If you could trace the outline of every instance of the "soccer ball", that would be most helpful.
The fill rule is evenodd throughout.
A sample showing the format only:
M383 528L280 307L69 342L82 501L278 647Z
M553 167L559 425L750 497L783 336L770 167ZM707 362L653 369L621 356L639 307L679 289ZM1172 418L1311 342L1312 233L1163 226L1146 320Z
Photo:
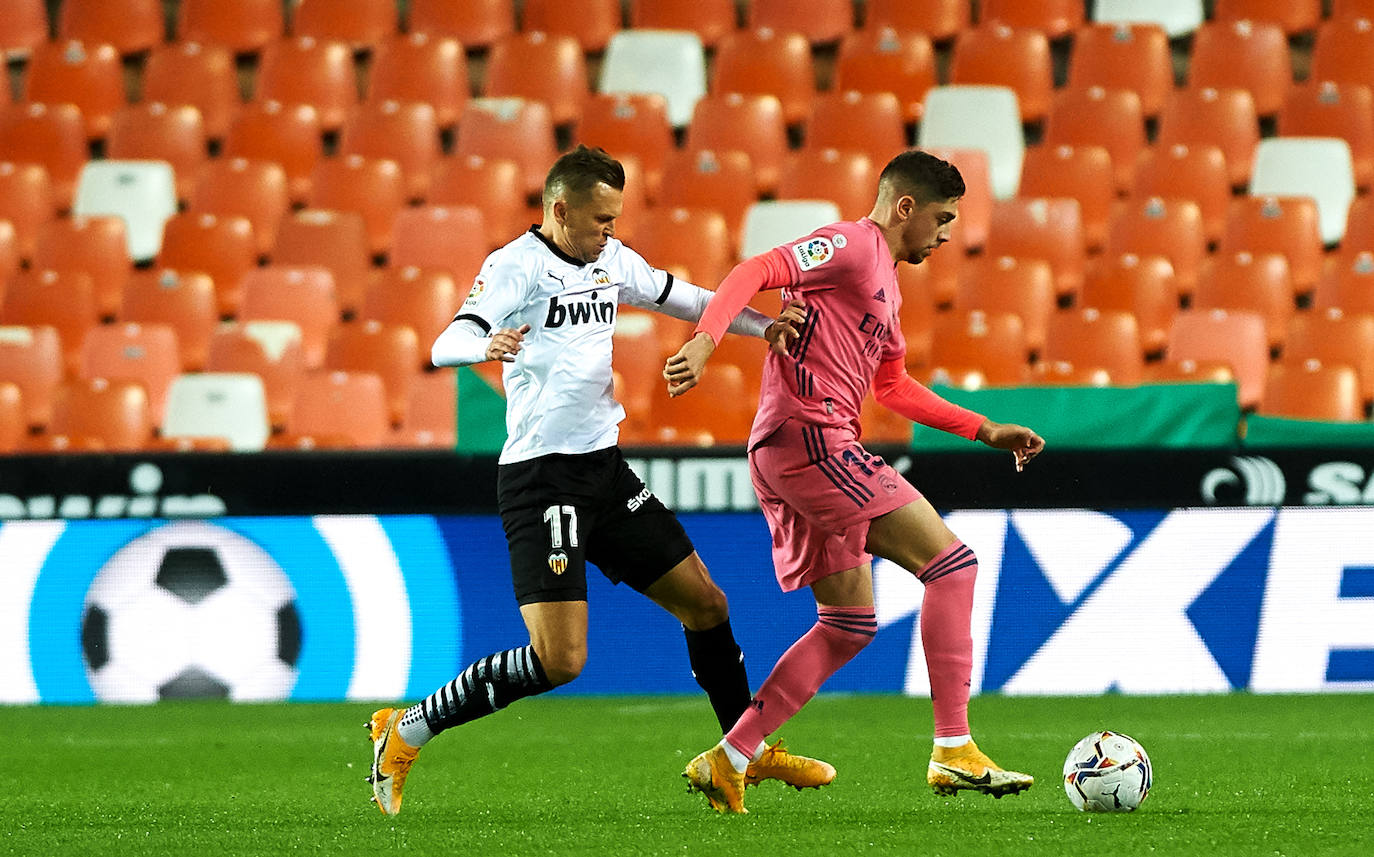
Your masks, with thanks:
M182 521L162 525L133 540L113 554L96 575L87 594L81 628L81 645L90 683L98 701L145 702L176 698L227 698L237 701L285 699L294 687L301 642L301 625L295 602L295 591L285 573L266 551L247 538L227 528L204 522Z
M1135 810L1147 797L1152 781L1151 762L1143 747L1129 736L1111 731L1099 731L1086 736L1071 749L1064 763L1064 787L1069 798L1078 810L1090 812L1129 812Z

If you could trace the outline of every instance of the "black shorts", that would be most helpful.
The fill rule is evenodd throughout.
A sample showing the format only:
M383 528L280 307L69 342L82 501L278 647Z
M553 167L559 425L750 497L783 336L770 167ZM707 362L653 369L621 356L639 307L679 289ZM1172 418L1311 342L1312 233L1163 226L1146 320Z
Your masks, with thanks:
M695 549L676 516L654 497L627 464L618 446L585 454L552 454L521 462L501 465L498 469L498 502L508 542L516 600L520 604L556 601L585 601L587 597L586 564L591 561L613 583L625 582L640 593L689 556Z

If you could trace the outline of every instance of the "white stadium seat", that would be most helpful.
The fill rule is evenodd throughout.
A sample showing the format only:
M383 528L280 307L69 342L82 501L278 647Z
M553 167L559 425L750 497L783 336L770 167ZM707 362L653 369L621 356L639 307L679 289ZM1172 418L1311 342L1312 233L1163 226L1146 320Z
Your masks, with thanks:
M706 61L702 42L696 34L684 30L621 30L611 38L604 54L597 91L603 93L660 93L666 98L669 120L674 127L684 127L690 122L695 104L707 91Z
M160 253L164 223L178 211L175 176L171 164L162 161L91 160L83 166L78 178L72 212L76 216L112 215L121 217L126 223L126 235L130 258L136 262L150 261Z
M1017 195L1025 146L1017 97L1009 87L973 85L952 85L931 88L925 97L923 118L920 124L917 145L923 149L980 149L986 153L993 194L996 199L1007 199Z

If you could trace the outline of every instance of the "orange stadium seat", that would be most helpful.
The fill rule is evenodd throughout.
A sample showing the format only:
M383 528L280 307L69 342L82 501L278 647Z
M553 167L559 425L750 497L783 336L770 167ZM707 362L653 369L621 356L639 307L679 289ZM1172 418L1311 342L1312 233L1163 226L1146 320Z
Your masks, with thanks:
M1097 252L1105 245L1109 224L1116 198L1115 176L1109 152L1101 146L1041 145L1027 149L1023 161L1019 195L1026 197L1066 197L1076 199L1079 203L1086 249L1091 253Z
M1112 220L1105 252L1113 257L1128 253L1143 256L1157 255L1167 258L1172 265L1179 296L1188 296L1193 293L1202 261L1207 254L1200 209L1196 203L1188 200L1151 197L1129 200Z
M1084 4L1078 0L1045 0L1035 3L1027 3L1020 0L983 0L979 12L980 24L999 23L1009 27L1034 29L1043 33L1051 39L1059 39L1075 33L1084 23Z
M1364 18L1369 19L1374 17L1374 4L1371 4L1371 0L1332 0L1330 7L1330 18L1334 19L1341 18Z
M189 105L171 106L158 102L145 102L121 108L114 116L106 142L106 156L118 160L159 160L169 163L173 169L178 199L188 201L194 191L202 167L208 160L208 139L199 110Z
M89 275L98 314L103 317L114 316L119 306L122 293L133 270L133 264L127 252L126 226L122 218L107 216L93 216L56 219L48 222L40 229L33 260L34 268L61 271L82 271Z
M1295 306L1292 283L1286 258L1279 253L1255 253L1241 251L1232 253L1220 252L1206 260L1201 270L1192 306L1200 310L1218 308L1254 312L1264 319L1268 343L1271 349L1281 348L1287 333L1288 322L1294 314Z
M144 448L152 441L155 422L152 418L147 392L140 383L99 378L65 381L57 390L52 421L48 429L49 436L68 436L77 448L96 448L114 452L133 452Z
M1226 159L1228 174L1233 187L1243 187L1248 183L1253 166L1255 151L1260 139L1258 116L1252 96L1243 89L1177 89L1170 98L1160 116L1158 135L1155 142L1157 146L1168 146L1180 143L1192 145L1216 145Z
M923 264L919 266L898 265L898 281L903 297L899 310L899 325L906 344L905 366L915 374L919 374L929 363L935 305L929 289L925 287L925 274L919 273L928 268Z
M1136 160L1146 147L1146 125L1139 97L1132 91L1121 89L1108 90L1093 85L1085 89L1062 89L1055 94L1050 112L1046 120L1042 145L1100 146L1108 150L1114 172L1116 189L1119 194L1129 190Z
M57 329L49 325L32 326L0 324L0 377L20 388L25 423L32 428L41 428L51 421L56 388L63 378L64 366L61 343Z
M1180 143L1164 147L1156 147L1146 150L1137 161L1132 194L1137 198L1153 197L1187 199L1197 203L1202 220L1202 226L1207 242L1213 244L1220 240L1232 195L1225 159L1220 149L1211 145L1189 145Z
M305 105L287 106L278 103L246 104L234 119L224 142L222 156L276 162L285 173L290 200L294 203L303 203L308 194L310 179L315 163L323 156L324 146L318 115L314 108Z
M407 197L413 200L423 199L428 192L432 171L442 155L439 131L433 107L423 103L403 103L387 101L359 106L351 111L343 127L338 151L343 156L357 155L372 159L392 159L400 169Z
M325 359L325 369L347 372L375 372L382 380L385 390L390 424L398 426L403 422L413 380L416 376L421 348L415 331L407 325L388 325L375 319L336 326L330 338Z
M176 334L172 327L160 324L122 323L95 327L86 332L82 346L80 377L87 380L105 378L111 381L132 381L143 387L147 396L149 415L154 424L160 424L164 413L168 390L173 380L182 370Z
M321 41L339 41L350 45L355 50L373 50L383 39L400 31L398 4L392 0L299 0L292 8L291 25L292 33L298 37L312 37Z
M1195 31L1188 66L1188 84L1189 88L1240 89L1248 91L1254 100L1257 115L1264 117L1275 115L1283 104L1293 83L1292 61L1286 35L1281 27L1274 23L1251 20L1238 21L1218 21L1205 23Z
M340 314L333 275L323 267L271 265L254 269L244 274L241 286L243 297L238 319L242 321L292 321L300 328L303 363L308 370L323 366L329 338L340 323Z
M725 218L733 248L737 248L741 239L744 213L757 198L752 167L749 157L744 152L697 150L672 152L665 165L663 182L659 205L711 209L717 211Z
M0 220L0 302L3 302L3 283L12 275L20 269L21 263L18 246L18 242L13 225L8 220Z
M393 35L381 43L371 59L365 103L376 103L388 101L427 103L434 109L436 122L440 128L453 128L470 97L469 67L462 45L456 39L414 32L404 35Z
M22 102L34 104L72 104L80 110L87 138L95 140L105 138L113 115L129 102L125 90L123 67L119 53L111 44L69 40L44 43L33 50L28 61L20 96Z
M553 122L548 108L541 103L519 99L484 99L471 100L459 119L454 155L461 156L478 155L488 158L510 158L517 161L522 171L524 192L531 196L540 194L546 173L558 156Z
M1321 275L1324 254L1316 205L1310 197L1261 197L1239 197L1232 202L1219 250L1224 252L1249 251L1253 253L1277 252L1283 254L1288 260L1294 290L1299 294L1312 291Z
M925 377L919 380L971 389L987 386L1021 386L1029 381L1028 349L1022 321L1019 316L1009 313L991 314L976 310L967 313L955 312L938 314L933 320L930 365Z
M611 37L621 29L622 13L620 0L524 0L521 29L526 32L541 31L552 35L569 36L576 39L584 53L600 53L605 49Z
M503 245L516 237L530 225L529 210L525 201L521 171L515 161L503 158L489 159L476 155L443 159L434 172L427 200L430 204L448 206L473 206L481 210L486 228L486 245L489 250Z
M447 37L456 39L466 48L486 48L502 37L515 31L515 4L507 0L410 0L407 32L424 33L433 37Z
M46 169L57 208L63 212L71 206L78 176L89 156L85 130L79 109L69 103L52 105L32 104L0 108L0 161L36 164Z
M10 453L17 450L27 431L21 390L18 385L8 381L0 381L0 454Z
M691 208L658 206L645 211L638 226L634 247L650 264L703 287L714 288L733 266L732 242L725 218L717 211L705 208Z
M384 445L390 429L385 387L379 375L374 372L320 371L306 374L299 383L286 431L288 436L320 438L327 445L334 445L328 438L335 437L352 448L372 448Z
M676 148L673 128L668 116L666 99L659 93L598 93L590 95L584 106L582 119L577 130L577 139L583 144L604 149L616 157L631 153L639 159L649 200L656 200L661 185L663 166L669 152Z
M1158 24L1141 22L1129 23L1086 24L1075 32L1067 73L1067 86L1075 90L1099 87L1107 90L1122 89L1133 91L1139 97L1141 113L1151 119L1159 114L1174 86L1174 72L1168 36Z
M447 368L418 374L413 380L401 426L391 434L387 444L396 447L416 447L452 449L456 443L457 383L454 369Z
M813 45L835 44L854 29L854 4L849 0L752 0L745 8L745 27L751 29L768 28L777 32L794 31L800 33Z
M166 325L175 331L179 352L179 362L185 371L199 371L205 366L210 341L218 321L214 284L209 275L199 272L168 269L147 269L134 272L124 287L117 316L120 322L148 325Z
M701 388L688 395L670 399L665 395L655 400L653 407L653 417L658 427L658 440L663 443L682 446L743 445L748 439L756 409L757 398L749 394L745 373L741 367L730 363L713 361Z
M779 100L770 95L731 93L708 95L697 102L687 134L686 147L689 151L741 151L749 156L754 175L754 187L761 194L772 194L776 190L783 162L789 150L785 121Z
M291 206L286 173L278 163L267 160L251 160L239 157L224 157L211 160L205 164L187 207L187 213L246 218L251 226L256 252L265 256L274 247L279 223Z
M494 98L520 98L541 102L547 106L551 120L557 126L574 125L580 120L584 104L589 94L588 74L581 46L572 36L552 35L537 31L511 34L494 41L488 53L484 79L484 95Z
M953 301L953 312L964 313L977 310L990 314L1012 313L1021 318L1027 349L1037 353L1044 348L1048 321L1055 308L1055 284L1053 272L1049 262L1043 259L1006 256L993 257L985 255L971 260L960 269L958 289Z
M1328 365L1319 360L1310 358L1302 361L1283 361L1270 367L1266 379L1265 394L1258 413L1300 419L1345 422L1364 422L1364 408L1360 399L1358 374L1351 366L1338 364Z
M206 365L207 372L250 373L262 379L269 420L272 426L282 428L290 416L297 389L305 371L300 329L293 321L228 323L218 328L211 339Z
M958 234L962 252L979 250L985 245L990 227L994 197L992 182L992 168L988 153L983 149L971 147L961 148L946 148L938 146L932 146L927 149L930 153L947 161L958 169L965 184L965 192L960 201L958 217L953 225L953 233ZM879 175L885 166L885 162L875 166Z
M106 0L63 0L57 13L56 32L58 40L78 40L90 43L108 43L124 55L140 53L165 40L165 29L162 0L125 0L119 3L111 3Z
M181 0L176 6L175 32L177 41L221 45L237 53L254 53L285 34L285 20L284 5L280 0Z
M1221 362L1229 364L1238 385L1238 402L1242 408L1251 409L1261 404L1269 362L1269 351L1263 318L1256 313L1218 309L1179 312L1171 326L1165 356L1174 363L1190 359L1196 363Z
M391 247L393 219L406 204L407 194L401 170L395 161L387 158L368 158L361 155L344 155L323 159L317 163L312 176L312 187L306 203L309 208L358 212L363 217L368 237L369 252L374 255L385 254Z
M1215 20L1229 22L1244 20L1272 22L1278 25L1289 36L1313 32L1322 20L1322 0L1216 0L1213 12ZM1341 0L1335 0L1335 7L1341 6Z
M1224 360L1195 360L1187 358L1175 361L1167 358L1162 360L1146 363L1144 375L1144 383L1153 384L1176 383L1234 383L1236 379L1230 363Z
M635 29L686 30L697 34L707 49L714 49L720 40L737 28L736 4L731 0L629 0L629 26Z
M662 366L657 357L660 352L658 327L667 318L645 310L623 307L619 312L613 334L613 352L612 356L614 395L626 410L626 419L621 424L621 442L627 444L642 444L656 442L653 403L663 392Z
M268 44L262 51L253 100L260 103L274 101L288 106L307 105L316 109L322 131L336 131L343 125L349 110L360 102L358 84L352 55L347 45L334 41L323 41L308 37L281 39Z
M46 169L40 164L3 160L0 164L0 221L8 222L12 226L15 251L21 259L27 260L32 258L40 228L58 215L58 202Z
M925 95L937 82L934 48L928 36L923 33L897 30L890 27L869 27L846 36L840 44L835 69L834 92L858 91L868 94L888 93L898 99L904 121L910 123L921 119ZM813 111L812 122L821 117L823 111Z
M1113 385L1132 386L1140 383L1143 377L1144 361L1140 346L1140 336L1137 319L1128 311L1087 308L1057 311L1048 319L1046 342L1041 361L1050 364L1065 363L1079 370L1103 370Z
M1350 145L1355 180L1359 189L1367 191L1374 183L1374 95L1369 87L1357 84L1341 84L1326 81L1296 86L1291 90L1278 115L1278 135L1288 137L1340 137Z
M1374 313L1348 314L1335 307L1322 310L1295 313L1289 322L1283 358L1287 362L1316 359L1327 365L1348 365L1355 369L1359 378L1361 400L1367 404L1374 401Z
M782 200L819 199L834 202L839 209L842 219L855 221L870 213L876 193L879 168L875 168L869 156L859 151L824 148L808 148L793 153L785 160L777 191L777 198Z
M62 271L29 269L16 274L6 285L0 310L0 325L51 326L56 332L61 346L63 371L67 375L75 375L79 367L82 342L86 332L99 323L99 315L89 274L73 270Z
M1374 313L1374 253L1363 251L1335 260L1324 271L1313 296L1315 307L1319 309L1338 308L1349 314Z
M1311 53L1309 79L1315 81L1332 81L1344 84L1361 84L1374 89L1374 68L1370 67L1369 58L1374 52L1374 28L1369 18L1340 15L1324 21L1319 27Z
M936 41L949 40L972 25L971 4L962 0L868 0L864 5L866 28L891 27L899 31L910 31L923 33Z
M1367 195L1359 195L1352 201L1347 212L1346 231L1337 257L1343 261L1348 261L1363 253L1374 250L1374 199Z
M45 0L12 0L7 4L6 15L0 18L0 54L6 54L17 57L26 57L31 50L48 39L49 29Z
M472 239L486 234L481 210L471 206L450 206L426 205L402 209L393 221L393 238L389 264L396 267L416 266L423 268L448 270L459 282L468 282L478 274L488 252L482 243Z
M391 325L406 325L415 331L420 348L417 370L429 368L430 347L452 320L461 303L461 295L457 281L447 271L410 266L385 268L379 271L377 279L367 287L359 318L365 321L374 320Z
M809 44L800 33L759 29L734 32L723 38L716 48L709 91L716 96L738 93L748 95L772 95L780 102L784 122L788 125L804 124L812 114L812 100L816 94L816 77Z
M1046 259L1054 273L1056 295L1065 298L1076 295L1082 286L1086 253L1080 208L1077 200L1061 197L1039 198L1018 197L994 202L985 252L991 256L1008 256Z
M324 267L333 275L335 296L343 313L353 313L361 305L362 297L371 278L371 272L365 220L357 212L305 209L289 215L282 220L272 258L273 265Z
M239 283L244 273L257 265L257 252L251 224L245 217L186 212L172 216L165 224L162 245L156 261L160 267L204 272L214 280L218 307L222 315L233 315L238 311L240 298Z
M200 112L205 134L211 140L222 141L242 103L233 53L225 46L192 42L178 42L158 46L151 51L145 64L142 82L142 100L176 106L193 106Z
M1078 302L1079 307L1110 311L1129 312L1136 317L1142 354L1158 354L1166 345L1168 330L1179 307L1178 292L1171 263L1164 256L1125 253L1112 256L1100 257L1086 270L1084 286Z
M944 308L950 306L957 291L959 274L966 260L966 248L960 231L956 228L951 233L951 239L947 246L930 256L920 266L906 265L897 265L898 277L904 294L916 293L923 294L933 307Z
M879 171L894 157L910 146L900 101L890 92L861 92L857 90L838 90L817 95L814 114L806 128L804 148L812 150L834 149L856 151L867 155L873 167Z
M1053 93L1053 70L1048 39L1043 32L1027 29L1016 29L998 24L987 24L965 30L956 37L949 72L950 84L1005 86L1016 92L1022 122L1035 123L1044 119L1049 111Z

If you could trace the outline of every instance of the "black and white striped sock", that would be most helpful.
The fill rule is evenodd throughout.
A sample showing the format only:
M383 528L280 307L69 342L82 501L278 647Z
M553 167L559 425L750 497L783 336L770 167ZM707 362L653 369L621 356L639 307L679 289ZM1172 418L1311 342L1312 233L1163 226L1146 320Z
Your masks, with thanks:
M442 731L490 714L519 699L549 691L553 686L547 678L532 645L488 655L471 664L459 676L404 712L398 727L400 737L409 745L419 747Z

